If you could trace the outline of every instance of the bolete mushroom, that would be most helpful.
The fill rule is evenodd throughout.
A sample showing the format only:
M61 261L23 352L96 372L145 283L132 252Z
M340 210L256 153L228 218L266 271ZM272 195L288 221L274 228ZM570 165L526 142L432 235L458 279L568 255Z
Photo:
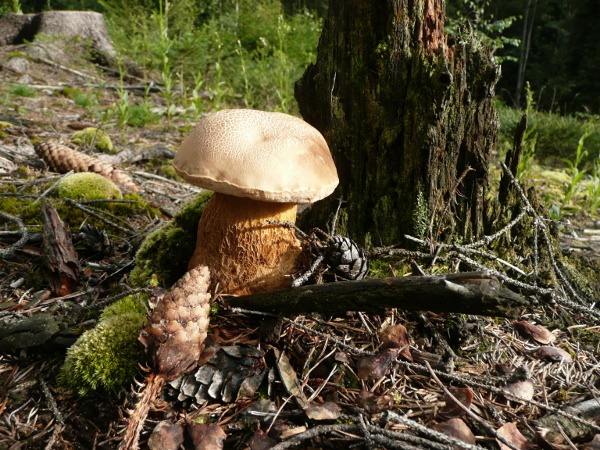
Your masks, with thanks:
M199 222L196 248L188 265L190 269L201 264L210 268L214 285L218 283L221 292L240 295L268 291L289 285L301 247L291 227L270 222L295 222L298 203L313 203L331 194L339 182L336 169L326 141L316 129L299 118L286 114L244 109L218 111L202 118L182 144L173 162L176 172L189 183L215 192L205 209Z

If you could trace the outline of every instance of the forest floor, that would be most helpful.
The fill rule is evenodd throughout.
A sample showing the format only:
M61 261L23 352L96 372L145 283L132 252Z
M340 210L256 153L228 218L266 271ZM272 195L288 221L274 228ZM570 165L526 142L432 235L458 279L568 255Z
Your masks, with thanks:
M274 335L266 336L263 317L221 308L211 319L211 334L220 357L210 361L210 377L194 376L167 388L146 422L141 441L144 448L155 425L164 419L175 427L155 438L154 448L169 448L167 442L187 426L184 448L220 448L224 436L224 448L455 448L600 448L600 316L588 294L560 258L579 256L589 273L599 273L600 222L580 212L559 224L560 245L550 251L550 271L558 284L551 289L541 279L535 284L518 259L505 266L490 258L482 266L496 269L505 283L532 303L520 312L518 320L459 314L390 310L385 316L351 312L338 317L303 315L284 320ZM7 252L0 264L0 318L3 327L33 318L44 318L71 303L101 302L130 287L128 275L135 262L136 252L145 236L168 221L198 190L173 178L169 161L193 123L183 111L142 127L118 127L119 74L16 57L22 48L0 48L0 196L25 203L44 197L58 204L62 203L51 189L57 178L36 155L32 144L47 141L61 142L73 147L70 138L75 131L92 125L107 132L119 154L95 155L127 172L139 187L139 195L153 206L136 210L120 228L63 205L58 209L76 237L84 223L93 223L113 241L110 249L80 255L82 271L78 287L67 295L53 295L43 273L44 247L34 237L15 252ZM39 346L0 353L0 449L116 449L126 414L134 399L129 390L77 396L57 380L67 348L78 334L94 325L96 317L84 315L80 323L41 339ZM402 263L433 274L450 268L480 270L465 260L466 249L450 248L439 253L440 267L431 253L404 255L377 263L378 276L395 276ZM20 238L14 221L0 217L0 249L7 250ZM140 80L127 80L130 103L145 96ZM217 424L220 428L200 430L207 440L199 445L193 428L199 423ZM239 386L245 380L259 380L254 395L241 395ZM150 92L147 100L157 113L165 113L164 100ZM31 234L41 231L39 219L23 218ZM551 188L547 173L533 182L540 191ZM408 350L389 343L396 339L411 343ZM549 251L542 238L534 252Z

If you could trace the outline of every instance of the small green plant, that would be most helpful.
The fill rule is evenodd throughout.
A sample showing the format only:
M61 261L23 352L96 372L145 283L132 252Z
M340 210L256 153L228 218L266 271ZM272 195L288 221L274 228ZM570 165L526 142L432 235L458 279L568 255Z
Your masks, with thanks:
M166 115L169 119L175 110L174 97L174 83L170 52L173 46L173 42L169 35L169 14L170 2L166 0L159 2L159 9L152 15L155 21L158 29L160 38L158 48L161 59L161 77L163 84L162 90L166 103Z
M579 140L574 160L566 158L562 159L568 166L567 172L570 176L570 180L566 187L563 199L563 207L570 204L580 185L587 170L580 168L583 161L587 158L588 154L587 150L583 150L584 146L585 140L589 134L587 130L586 130Z
M290 111L290 104L293 99L291 96L290 81L291 69L289 59L287 55L286 42L291 31L291 26L287 23L283 14L279 14L277 21L277 47L275 51L277 63L277 86L278 84L277 95L281 111L286 113Z
M88 127L84 129L76 132L71 137L72 142L80 146L88 148L93 148L102 152L109 153L116 153L117 151L115 148L109 135L100 129L93 127Z
M91 108L97 105L97 100L95 96L89 93L76 88L66 87L60 90L60 94L65 96L71 99L77 105L87 109Z
M10 94L15 96L24 97L28 97L32 98L37 96L37 94L35 90L29 86L24 84L15 84L11 86L10 85L9 92Z
M523 136L523 143L522 141L523 148L517 171L517 179L521 180L530 172L535 156L537 144L537 136L538 136L535 125L528 124L527 128ZM533 98L533 92L528 82L527 82L525 87L526 97L526 106L525 113L528 118L531 116L535 109L535 102Z
M204 84L203 75L197 72L194 76L194 86L192 90L192 100L191 105L192 107L194 120L196 120L200 117L203 112L203 99L201 95L201 90Z
M158 122L160 116L151 111L148 102L144 102L137 105L133 105L129 107L129 112L127 120L127 125L137 128L142 128L150 124Z
M240 65L243 82L243 96L246 109L252 107L250 83L247 70L246 63L244 57L244 50L240 41L239 38L237 42L238 46L235 52L239 55L240 61Z
M593 167L590 178L590 182L588 186L588 193L586 202L591 214L596 215L597 211L600 207L600 156L594 160Z
M118 96L117 102L113 108L113 112L114 112L117 118L118 124L123 128L126 126L130 118L130 110L131 106L129 100L129 92L125 88L124 79L125 73L125 69L121 60L120 59L118 63L119 75L119 85L116 91Z

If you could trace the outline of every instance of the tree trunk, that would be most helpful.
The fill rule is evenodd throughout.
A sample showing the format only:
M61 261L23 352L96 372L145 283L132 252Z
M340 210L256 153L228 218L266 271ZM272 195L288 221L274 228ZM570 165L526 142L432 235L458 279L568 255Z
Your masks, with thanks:
M471 35L449 44L443 28L445 14L442 0L354 0L331 0L328 15L319 44L317 62L309 66L296 85L296 95L302 116L324 134L332 150L341 181L336 194L314 206L305 216L303 226L323 226L341 195L345 201L340 216L340 230L364 245L402 244L404 233L439 240L452 236L456 239L467 239L481 235L483 228L483 214L488 181L488 158L497 136L498 120L491 101L500 70L489 54Z

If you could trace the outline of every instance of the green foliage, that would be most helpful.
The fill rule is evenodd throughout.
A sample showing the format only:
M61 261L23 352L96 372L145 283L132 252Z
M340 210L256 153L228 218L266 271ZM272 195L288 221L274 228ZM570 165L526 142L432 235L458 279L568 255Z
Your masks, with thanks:
M109 135L100 129L93 127L88 127L84 129L76 132L71 137L71 141L79 146L92 147L102 152L116 153L116 150Z
M70 175L61 179L57 186L57 191L59 196L65 198L92 200L93 199L118 199L122 198L121 190L110 180L98 174L90 172L84 172Z
M146 286L150 283L160 285L164 287L169 287L187 271L187 265L195 248L198 223L204 208L212 195L209 191L200 194L184 206L176 216L167 224L147 236L136 255L136 265L130 276L132 284L139 286Z
M72 100L77 105L87 109L91 108L97 105L97 100L95 96L89 93L83 91L79 89L70 87L66 87L60 90L60 94L64 95Z
M146 315L135 312L125 312L118 314L114 314L116 309L128 309L122 306L116 307L92 329L85 332L67 352L67 356L59 376L61 383L83 396L95 391L114 392L130 383L137 372L138 365L144 355L137 342L137 338L146 319Z
M458 35L461 27L469 26L471 30L475 33L478 39L494 52L504 49L506 47L518 47L521 40L509 36L506 31L510 28L517 18L515 15L502 18L497 18L493 12L492 0L460 0L452 2L448 2L446 9L446 31L451 34ZM509 56L497 56L496 59L501 63L504 59L514 61L516 58Z
M139 128L145 127L150 124L156 123L159 119L159 115L152 112L148 103L145 102L140 104L130 106L129 109L126 121L126 124L132 127Z
M570 176L570 180L566 187L563 200L563 206L569 205L578 187L583 179L586 170L581 170L580 166L581 166L583 160L585 160L588 154L587 150L583 149L585 140L588 135L587 130L581 137L578 143L575 157L573 160L566 158L562 160L567 164L568 168L567 172Z
M590 182L588 185L588 189L586 202L590 212L593 215L595 215L600 207L600 155L594 162L590 178Z
M293 95L293 83L315 58L318 39L322 23L315 15L305 10L289 15L284 15L280 2L276 0L238 2L226 1L199 5L189 0L175 0L167 3L167 7L142 0L127 3L123 0L103 0L101 3L107 14L107 20L115 44L126 57L139 63L150 73L157 72L160 76L167 117L173 113L175 106L189 108L196 119L203 112L213 109L241 105L271 110L292 111L297 109ZM129 101L127 92L118 92L120 100L114 109L121 124L126 125ZM188 8L187 3L195 6Z
M522 152L517 171L517 179L521 180L530 170L533 163L537 144L537 132L536 127L528 124L527 128L523 134L522 145ZM527 118L530 117L533 112L535 107L535 103L533 99L533 92L530 87L529 83L526 83L526 105L525 114Z
M588 130L589 134L586 139L586 144L591 148L600 148L600 122L596 116L583 120L573 115L564 116L554 113L549 113L533 110L528 116L528 126L536 131L536 154L539 160L543 162L559 161L563 158L574 158L580 137ZM515 129L523 114L522 110L511 108L499 102L497 108L500 120L499 145L506 147L512 145Z
M114 317L133 313L146 316L147 312L147 295L144 294L139 296L131 295L125 297L113 303L105 308L102 313L99 320L100 322L105 321Z
M12 95L22 97L27 97L32 98L37 96L37 92L29 86L24 84L14 84L9 87L9 93Z

